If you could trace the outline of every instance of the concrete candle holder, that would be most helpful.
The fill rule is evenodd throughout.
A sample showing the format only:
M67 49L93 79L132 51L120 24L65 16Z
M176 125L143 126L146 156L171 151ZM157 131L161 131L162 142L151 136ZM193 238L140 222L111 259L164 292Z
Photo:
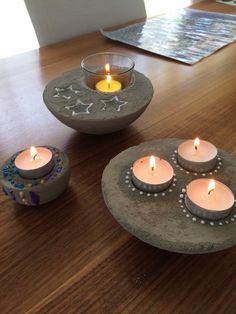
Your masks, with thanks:
M193 179L199 178L210 177L214 174L214 178L226 184L233 192L236 196L236 158L220 149L217 157L218 163L211 173L193 173L185 170L178 165L177 160L177 147L183 141L179 139L162 139L148 142L130 148L122 152L113 159L110 162L105 169L102 178L102 189L105 202L108 208L116 220L129 232L143 241L159 248L180 253L195 254L212 252L222 250L230 247L236 245L236 208L235 204L227 217L214 221L198 217L191 213L187 208L184 202L186 187ZM151 155L158 156L167 160L173 167L175 172L173 180L170 186L164 191L157 193L144 192L136 188L132 181L132 166L134 161L144 156L149 156Z
M69 161L65 153L62 152L56 148L52 147L46 147L52 151L54 162L54 166L52 170L46 175L37 179L25 178L20 175L15 165L15 159L21 152L16 153L9 159L6 162L3 166L0 172L0 184L2 185L3 191L9 198L15 201L20 204L25 205L34 206L41 205L45 203L49 202L58 197L66 188L68 184L70 175Z
M44 101L48 109L63 123L72 128L85 133L94 134L99 134L110 133L125 128L139 117L144 111L152 99L153 93L153 88L149 79L137 71L133 71L133 76L130 85L120 91L112 93L102 93L90 88L86 85L82 69L78 69L66 73L50 82L46 87L43 94Z

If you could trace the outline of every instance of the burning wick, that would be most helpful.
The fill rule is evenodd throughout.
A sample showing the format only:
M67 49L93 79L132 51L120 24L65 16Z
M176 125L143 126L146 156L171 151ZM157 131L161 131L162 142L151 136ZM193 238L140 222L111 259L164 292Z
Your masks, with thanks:
M105 70L107 74L106 81L107 79L108 89L110 89L111 85L111 78L112 80L110 73L110 64L105 64Z
M32 160L36 160L37 158L37 149L33 146L31 147L30 148L30 153Z
M149 166L151 169L151 171L154 171L156 167L156 163L155 158L154 156L151 156L149 162Z
M194 147L197 152L198 149L199 144L200 146L200 141L198 137L194 140Z
M211 179L208 186L208 194L209 196L211 192L214 191L215 187L215 181L212 179Z
M108 89L110 89L111 85L111 81L112 79L110 74L108 74L106 80L108 85Z

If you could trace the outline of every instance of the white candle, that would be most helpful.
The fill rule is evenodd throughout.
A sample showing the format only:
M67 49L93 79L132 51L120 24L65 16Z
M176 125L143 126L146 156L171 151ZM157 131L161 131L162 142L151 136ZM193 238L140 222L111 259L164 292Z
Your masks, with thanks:
M194 214L202 218L211 219L218 219L226 217L229 213L234 204L234 196L231 190L224 184L219 181L211 179L207 179L198 179L191 182L187 187L185 202L188 209Z
M179 145L178 150L178 161L181 166L187 170L199 172L206 172L210 171L214 168L216 164L217 150L215 146L209 142L203 140L199 140L199 137L194 140L189 140L185 141Z
M152 156L146 156L141 158L134 162L132 172L132 180L135 186L139 189L143 191L152 192L157 192L165 190L170 184L173 178L173 174L174 174L172 166L165 160L158 157Z
M31 148L23 151L16 157L15 161L15 165L20 175L23 177L32 179L33 178L38 178L43 176L50 172L54 166L53 155L50 149L43 147L31 147Z

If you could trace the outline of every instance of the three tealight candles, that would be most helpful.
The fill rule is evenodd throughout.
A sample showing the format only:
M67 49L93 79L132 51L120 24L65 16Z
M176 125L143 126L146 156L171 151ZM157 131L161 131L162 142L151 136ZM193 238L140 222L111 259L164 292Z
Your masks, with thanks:
M190 212L199 217L213 220L225 218L230 212L234 204L234 196L231 190L224 184L216 180L204 178L192 181L188 184L185 199L186 206ZM132 173L132 181L136 188L143 191L151 193L163 191L167 189L171 184L173 179L174 173L173 169L169 162L156 156L145 156L133 162ZM206 141L200 140L198 138L194 140L187 140L180 144L177 151L178 153L178 163L186 170L199 173L211 171L216 165L217 157L217 150L214 145Z

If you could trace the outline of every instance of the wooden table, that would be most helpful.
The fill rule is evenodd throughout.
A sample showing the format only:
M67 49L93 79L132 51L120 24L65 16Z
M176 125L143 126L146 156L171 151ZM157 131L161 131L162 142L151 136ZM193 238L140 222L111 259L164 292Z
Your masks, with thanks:
M110 214L104 203L101 192L100 180L104 168L111 158L121 151L140 142L157 138L173 137L190 138L197 135L236 155L236 102L236 44L232 44L193 66L186 65L133 48L104 39L100 34L95 33L0 61L0 90L1 108L0 159L1 163L16 151L33 144L51 144L67 152L71 161L72 175L69 188L59 199L47 205L37 208L17 206L0 193L0 313L171 313L236 313L236 248L212 254L192 256L171 253L146 245L123 230ZM47 82L65 71L78 67L83 57L92 53L106 50L127 53L135 60L137 69L149 77L153 83L155 92L152 102L145 113L130 127L117 133L101 136L93 136L78 133L66 127L54 118L43 104L42 93ZM201 8L236 13L236 8L213 3L213 0L196 5Z

